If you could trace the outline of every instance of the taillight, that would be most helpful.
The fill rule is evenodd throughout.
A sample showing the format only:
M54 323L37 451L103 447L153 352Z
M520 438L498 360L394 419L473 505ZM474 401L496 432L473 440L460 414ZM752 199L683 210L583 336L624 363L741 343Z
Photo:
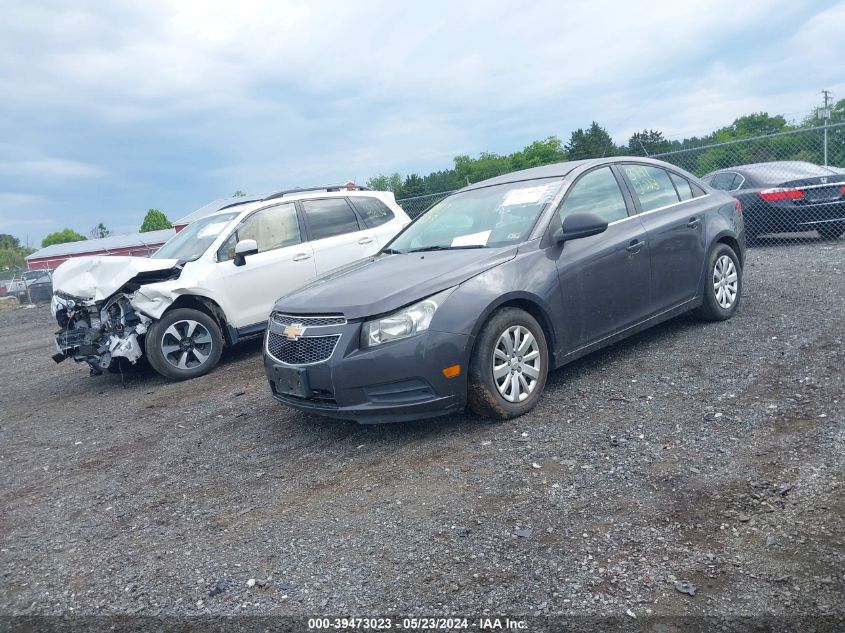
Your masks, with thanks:
M773 188L760 191L759 194L763 200L770 202L772 201L795 200L804 198L804 193L802 190L793 188L792 189L784 188Z
M742 214L742 205L740 201L741 200L735 199L734 200L735 211L740 214Z

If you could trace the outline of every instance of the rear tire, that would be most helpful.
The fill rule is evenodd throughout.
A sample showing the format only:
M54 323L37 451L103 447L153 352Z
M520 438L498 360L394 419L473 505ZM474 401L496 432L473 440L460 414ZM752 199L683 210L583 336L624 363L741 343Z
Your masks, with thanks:
M470 363L468 391L468 406L476 415L496 420L505 420L520 416L534 408L538 402L545 385L549 364L549 356L544 332L537 321L529 313L517 308L504 308L494 313L482 329L474 347Z
M223 345L222 333L218 324L213 318L203 312L188 308L180 308L165 313L162 318L151 325L146 335L145 350L149 363L161 375L174 380L184 380L194 378L205 374L215 367L219 360Z
M694 313L701 319L712 321L719 321L731 318L736 311L740 303L742 291L742 269L737 255L727 244L718 243L709 255L706 271L703 303Z
M845 222L833 222L821 225L817 229L822 239L829 240L836 240L840 238L845 231Z

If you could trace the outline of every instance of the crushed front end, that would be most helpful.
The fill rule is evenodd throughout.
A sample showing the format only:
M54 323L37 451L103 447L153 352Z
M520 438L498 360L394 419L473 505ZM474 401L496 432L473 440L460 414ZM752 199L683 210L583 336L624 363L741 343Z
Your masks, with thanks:
M53 294L51 309L61 329L55 335L57 353L52 357L57 363L71 357L75 362L87 362L93 375L114 366L123 357L133 364L143 355L143 337L153 320L137 311L131 305L132 296L122 293L118 293L101 302L87 300L58 291Z

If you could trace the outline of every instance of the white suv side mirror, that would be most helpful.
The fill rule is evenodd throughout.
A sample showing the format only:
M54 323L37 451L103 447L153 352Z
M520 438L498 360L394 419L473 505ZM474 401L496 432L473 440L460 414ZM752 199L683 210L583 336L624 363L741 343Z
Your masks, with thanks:
M258 253L258 248L256 240L252 239L245 239L237 242L235 249L235 256L233 262L236 266L244 266L246 256L253 255Z

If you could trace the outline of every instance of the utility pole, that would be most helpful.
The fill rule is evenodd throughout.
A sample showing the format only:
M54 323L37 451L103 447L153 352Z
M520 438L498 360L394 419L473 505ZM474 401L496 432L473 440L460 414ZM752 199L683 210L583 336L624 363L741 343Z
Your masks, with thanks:
M831 112L829 108L830 94L828 90L825 89L821 91L824 97L824 107L818 111L818 116L822 119L824 128L823 132L824 138L824 166L828 166L828 122L831 117Z

